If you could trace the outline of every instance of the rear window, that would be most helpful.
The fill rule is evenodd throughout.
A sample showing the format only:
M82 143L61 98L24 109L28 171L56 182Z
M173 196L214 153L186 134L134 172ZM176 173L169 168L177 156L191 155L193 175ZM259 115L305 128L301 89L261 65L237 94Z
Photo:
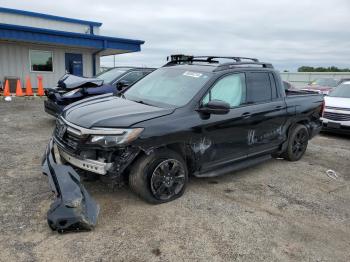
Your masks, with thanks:
M266 72L250 72L246 74L247 92L247 103L258 103L262 102L271 101L272 99L277 97L276 88L273 76L270 73Z

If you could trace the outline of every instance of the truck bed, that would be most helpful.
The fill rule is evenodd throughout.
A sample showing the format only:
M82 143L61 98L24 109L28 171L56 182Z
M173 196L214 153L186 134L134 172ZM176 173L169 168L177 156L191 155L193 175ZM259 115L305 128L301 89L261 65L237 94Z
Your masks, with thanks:
M305 95L316 94L318 93L310 91L304 90L285 90L286 96L292 96Z

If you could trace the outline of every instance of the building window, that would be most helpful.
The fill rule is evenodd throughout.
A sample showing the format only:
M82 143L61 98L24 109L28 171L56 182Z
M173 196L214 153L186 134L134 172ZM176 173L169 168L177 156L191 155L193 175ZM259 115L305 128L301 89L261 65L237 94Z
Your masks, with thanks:
M30 58L30 63L31 71L36 72L53 72L53 52L49 51L30 50L29 56Z

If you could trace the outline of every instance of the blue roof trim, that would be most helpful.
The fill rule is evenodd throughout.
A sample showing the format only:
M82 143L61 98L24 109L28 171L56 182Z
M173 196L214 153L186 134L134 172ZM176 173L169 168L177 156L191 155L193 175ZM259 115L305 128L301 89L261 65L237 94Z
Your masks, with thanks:
M143 42L145 41L128 39L96 35L75 33L62 31L53 30L38 28L14 25L0 23L0 39L31 42L38 43L43 43L58 44L70 46L79 46L89 48L100 49L98 50L107 49L115 49L126 50L132 52L140 51L141 49L140 45L145 43Z
M100 27L102 24L103 23L84 20L69 18L59 16L51 15L40 13L34 12L8 8L0 7L0 12L7 13L22 15L40 18L52 20L67 22L72 23L90 25Z

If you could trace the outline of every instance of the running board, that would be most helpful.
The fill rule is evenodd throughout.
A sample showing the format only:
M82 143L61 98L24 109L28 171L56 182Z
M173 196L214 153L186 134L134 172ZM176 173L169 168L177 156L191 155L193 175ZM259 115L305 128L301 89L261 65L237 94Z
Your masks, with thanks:
M196 177L214 177L226 174L231 172L240 170L249 167L256 165L272 158L271 155L264 155L257 158L254 158L237 162L219 169L205 172L201 173L196 171L193 175Z

